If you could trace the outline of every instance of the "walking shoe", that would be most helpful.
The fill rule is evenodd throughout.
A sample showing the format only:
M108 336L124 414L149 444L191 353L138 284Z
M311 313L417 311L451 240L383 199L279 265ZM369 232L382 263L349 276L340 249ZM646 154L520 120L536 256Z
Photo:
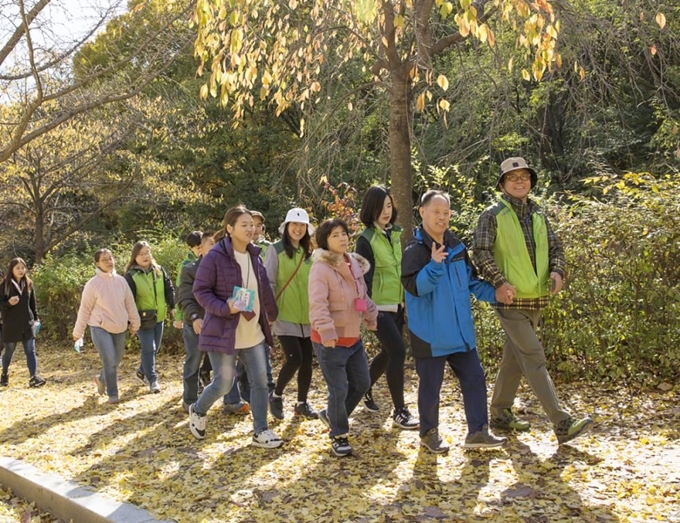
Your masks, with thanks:
M322 409L322 410L318 412L318 419L319 419L326 425L329 430L331 430L331 425L329 419L328 420L326 409Z
M352 448L348 441L347 435L344 435L333 438L331 445L332 452L337 456L341 457L346 456L352 454Z
M3 372L0 377L0 386L7 387L8 385L8 374L7 372Z
M441 437L439 435L437 427L430 429L421 438L421 445L425 447L432 452L438 454L445 453L449 451L449 446L445 444Z
M267 429L253 435L252 444L255 446L263 448L276 448L282 445L283 441L271 430Z
M205 438L206 416L205 414L201 415L193 411L195 403L189 406L189 427L191 432L194 437L201 440Z
M157 380L152 383L149 385L150 392L156 394L161 392L161 390L158 382Z
M511 409L503 409L500 414L492 415L490 421L490 427L495 430L502 430L529 431L532 425L528 422L520 419L515 416Z
M489 432L486 425L479 431L471 434L469 433L466 437L463 446L468 449L472 449L493 448L503 446L507 442L507 438L503 437L498 437Z
M104 382L100 380L98 376L95 376L93 379L96 386L97 386L98 394L103 396L106 390L106 387Z
M589 417L587 417L580 419L576 419L572 417L569 417L556 425L554 429L559 444L565 443L577 437L585 432L589 429L593 422Z
M226 414L242 414L244 415L250 413L250 405L242 400L237 403L225 404L223 408Z
M136 379L143 385L148 385L148 381L147 381L146 377L140 369L136 370L135 375Z
M273 391L269 394L269 400L270 410L273 417L280 420L284 420L283 403L282 396L276 397Z
M42 378L37 375L35 375L30 378L29 383L29 387L34 388L38 388L43 386L46 384L46 380Z
M311 408L308 402L298 402L294 408L294 412L296 416L301 416L307 419L318 419L318 412Z
M412 416L407 408L404 407L398 410L394 410L392 416L393 422L393 426L401 428L407 430L411 430L418 429L420 425L419 420Z
M369 391L365 393L364 397L364 401L363 401L366 408L368 410L372 412L377 412L380 410L378 405L374 402L371 389Z
M210 371L201 370L199 373L199 385L203 387L203 388L207 387L210 383L211 382Z
M120 401L119 397L115 396L110 396L107 401L108 404L118 404Z

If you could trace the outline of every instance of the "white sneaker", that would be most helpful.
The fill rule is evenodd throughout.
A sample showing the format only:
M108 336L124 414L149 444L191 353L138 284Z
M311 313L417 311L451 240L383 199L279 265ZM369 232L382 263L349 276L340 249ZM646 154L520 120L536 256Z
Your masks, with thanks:
M161 391L158 381L154 381L154 382L150 384L150 392L156 394L156 393L160 393Z
M276 448L282 445L283 441L271 430L267 429L253 436L252 444L255 446L265 448Z
M195 438L200 439L205 439L206 415L201 415L195 412L194 411L194 404L189 406L189 427L192 434Z

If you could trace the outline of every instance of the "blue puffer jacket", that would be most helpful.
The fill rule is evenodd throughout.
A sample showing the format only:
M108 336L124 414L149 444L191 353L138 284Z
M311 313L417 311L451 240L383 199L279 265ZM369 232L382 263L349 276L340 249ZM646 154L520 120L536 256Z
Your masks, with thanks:
M447 247L448 257L441 263L433 262L431 255L433 241L420 226L414 232L413 237L408 243L402 257L402 282L406 291L405 296L409 333L414 357L422 358L443 356L458 352L468 351L476 348L476 343L470 298L472 292L480 301L495 303L495 291L492 285L478 278L463 243L449 231L445 233L444 242Z

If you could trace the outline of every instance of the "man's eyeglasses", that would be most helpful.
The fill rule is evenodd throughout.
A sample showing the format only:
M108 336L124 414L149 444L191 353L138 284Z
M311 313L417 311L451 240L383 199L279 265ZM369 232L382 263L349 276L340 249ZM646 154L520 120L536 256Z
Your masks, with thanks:
M505 175L504 179L511 182L526 181L530 180L531 176L531 174L527 172L522 172L524 173L510 173Z

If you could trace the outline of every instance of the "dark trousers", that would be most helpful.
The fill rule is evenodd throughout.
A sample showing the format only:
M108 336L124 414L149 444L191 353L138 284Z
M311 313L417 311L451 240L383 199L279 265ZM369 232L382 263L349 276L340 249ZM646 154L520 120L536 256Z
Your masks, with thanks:
M429 358L415 358L416 368L419 377L418 404L420 420L420 434L422 438L428 430L439 427L439 413L440 393L444 374L445 366L447 362L460 382L469 434L480 431L488 422L487 399L487 392L484 372L476 349L468 351L455 353L445 356Z
M381 351L371 362L369 367L372 387L385 372L388 386L395 410L400 410L405 406L404 397L404 366L406 350L403 338L404 316L404 310L401 306L398 312L380 312L378 316L376 334L381 344Z
M297 381L298 389L297 398L298 402L306 402L312 378L313 347L310 337L304 338L293 336L278 336L279 340L286 358L286 361L281 368L276 385L275 392L278 396L282 395L285 388L295 375L296 371L298 376Z

